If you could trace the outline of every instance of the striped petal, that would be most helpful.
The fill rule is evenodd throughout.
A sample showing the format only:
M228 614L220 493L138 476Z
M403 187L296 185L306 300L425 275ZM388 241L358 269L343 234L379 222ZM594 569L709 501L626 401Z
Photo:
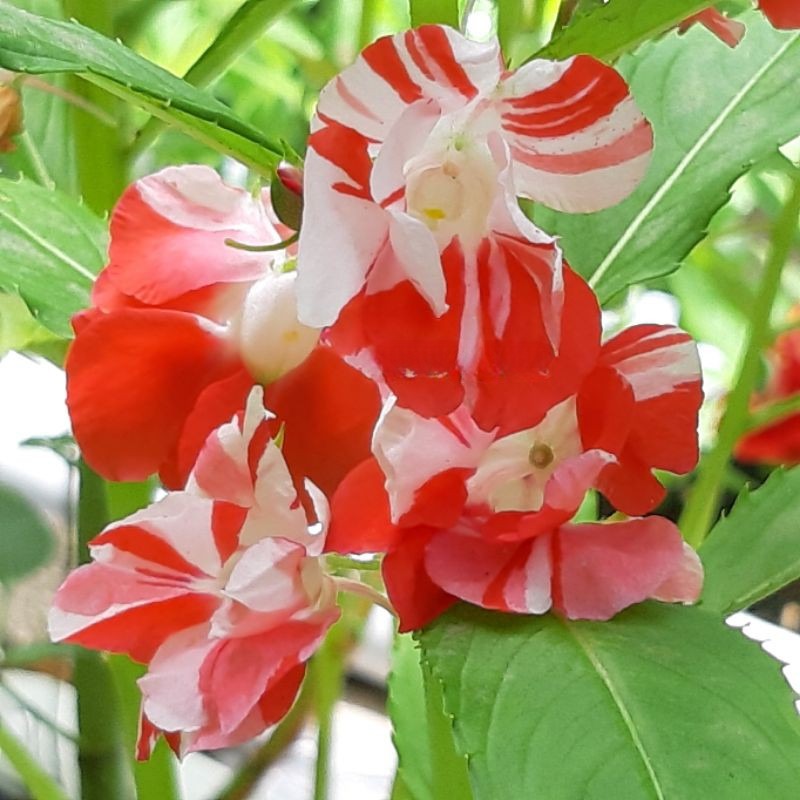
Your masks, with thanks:
M160 305L192 291L213 285L255 280L265 272L264 255L233 248L224 243L227 238L250 244L268 244L277 242L281 238L268 216L267 210L246 191L226 186L215 171L206 166L189 165L169 168L139 180L126 190L111 217L109 261L105 274L119 291L147 305Z
M610 340L602 348L599 365L614 369L632 389L634 402L630 431L626 444L627 449L640 460L651 467L682 473L690 471L698 461L697 416L702 399L701 370L696 345L685 332L671 326L639 325L627 329Z
M648 165L653 142L651 128L638 109L624 80L615 70L588 56L577 56L565 62L533 60L501 82L503 98L500 111L503 135L510 147L517 193L560 210L575 213L596 211L620 202L639 184Z
M419 101L433 100L445 111L462 106L477 96L495 88L501 73L502 65L497 42L480 43L469 41L453 30L443 26L429 25L397 35L382 37L365 49L354 63L328 84L321 94L317 114L318 119L334 121L356 131L375 142L384 141L390 129L408 106Z

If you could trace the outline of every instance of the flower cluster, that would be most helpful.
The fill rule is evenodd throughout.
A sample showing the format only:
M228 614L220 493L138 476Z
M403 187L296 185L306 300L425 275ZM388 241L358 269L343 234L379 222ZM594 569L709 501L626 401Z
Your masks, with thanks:
M665 495L654 469L685 473L697 462L696 416L702 398L697 351L686 333L669 326L637 325L603 341L599 304L586 282L566 265L556 240L530 222L518 205L519 196L568 212L594 212L623 200L644 176L652 147L652 133L619 73L585 55L562 62L534 60L512 74L506 71L496 42L477 44L442 26L427 26L374 42L324 89L312 123L302 189L304 208L297 252L255 252L252 247L285 241L291 233L273 217L269 197L227 187L206 167L173 168L139 181L124 194L111 220L110 262L96 283L92 308L78 315L67 367L74 432L88 462L110 479L140 479L157 470L172 495L107 529L92 542L93 563L79 568L59 590L51 623L54 637L128 654L150 666L143 680L142 754L159 730L184 751L238 743L277 719L292 704L307 659L336 617L336 579L325 573L323 549L343 554L382 553L385 586L404 631L424 626L458 599L505 611L603 620L645 598L688 603L698 599L702 566L671 521L649 514ZM575 519L589 490L600 492L619 512L613 522Z

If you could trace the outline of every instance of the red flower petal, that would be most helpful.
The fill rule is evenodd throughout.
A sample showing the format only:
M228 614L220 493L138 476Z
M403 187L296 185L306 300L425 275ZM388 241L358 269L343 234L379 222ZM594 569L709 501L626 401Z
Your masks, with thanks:
M76 438L88 463L105 477L121 481L141 480L157 470L175 445L187 418L204 388L241 368L219 333L196 317L179 312L156 310L122 310L95 318L90 325L82 327L69 351L66 363L68 402Z
M425 566L426 552L429 543L438 533L432 528L402 529L396 546L387 553L382 563L382 572L388 595L399 617L399 632L405 632L423 627L452 606L458 599L447 592L431 579Z
M391 522L388 496L384 488L384 475L374 458L369 458L349 473L336 490L331 501L331 521L326 540L326 551L350 554L384 552L389 549L398 534L397 529Z
M696 345L685 332L670 326L638 325L627 329L607 342L601 352L600 364L615 369L631 386L635 402L631 423L631 431L626 442L627 450L644 464L678 473L688 472L696 465L698 457L697 422L699 408L702 401L701 374Z
M159 468L159 476L165 486L170 489L178 489L183 487L207 438L213 430L232 419L235 414L244 409L247 397L255 381L243 367L232 374L210 384L200 392L181 429L180 435L169 455Z
M372 430L380 410L380 396L375 384L346 363L329 348L320 346L299 366L265 389L265 406L275 413L284 427L283 454L296 481L308 478L326 494L331 496L343 477L369 455Z
M800 28L800 4L795 0L759 0L759 8L767 17L773 26L780 29L793 29Z

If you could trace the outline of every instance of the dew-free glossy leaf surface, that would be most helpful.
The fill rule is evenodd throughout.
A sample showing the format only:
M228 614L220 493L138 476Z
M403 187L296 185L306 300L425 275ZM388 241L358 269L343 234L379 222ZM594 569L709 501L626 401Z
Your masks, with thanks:
M779 469L773 472L763 486L752 492L746 489L741 493L729 515L718 522L699 551L705 567L705 579L702 601L704 606L726 614L743 609L800 577L800 467L788 471Z
M94 277L104 264L106 235L104 224L87 209L71 198L23 179L18 182L0 179L0 291L21 296L39 323L60 337L72 337L69 319L74 313L87 306Z
M0 2L0 66L16 71L37 74L68 72L77 74L178 127L207 145L238 159L267 175L279 160L281 149L262 133L239 118L224 104L208 93L193 86L138 55L124 46L76 23L45 19Z
M475 800L524 797L558 800L705 800L709 798L794 800L800 781L800 724L779 664L736 631L726 627L720 616L701 609L647 603L627 610L609 622L571 622L548 615L536 617L497 614L462 604L422 633L423 654L445 686L445 708L453 715L457 745L469 757Z

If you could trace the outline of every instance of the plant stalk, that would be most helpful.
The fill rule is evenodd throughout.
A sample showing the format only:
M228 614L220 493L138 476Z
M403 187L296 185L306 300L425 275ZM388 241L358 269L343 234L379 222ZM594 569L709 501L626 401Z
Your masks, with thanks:
M773 229L769 251L760 285L753 305L745 351L721 421L715 446L701 461L696 480L679 523L684 536L689 544L697 548L706 537L718 508L726 469L736 443L749 424L749 402L757 384L763 349L771 338L770 317L772 308L780 283L782 271L793 244L800 214L800 171L793 174L793 183L791 193Z

